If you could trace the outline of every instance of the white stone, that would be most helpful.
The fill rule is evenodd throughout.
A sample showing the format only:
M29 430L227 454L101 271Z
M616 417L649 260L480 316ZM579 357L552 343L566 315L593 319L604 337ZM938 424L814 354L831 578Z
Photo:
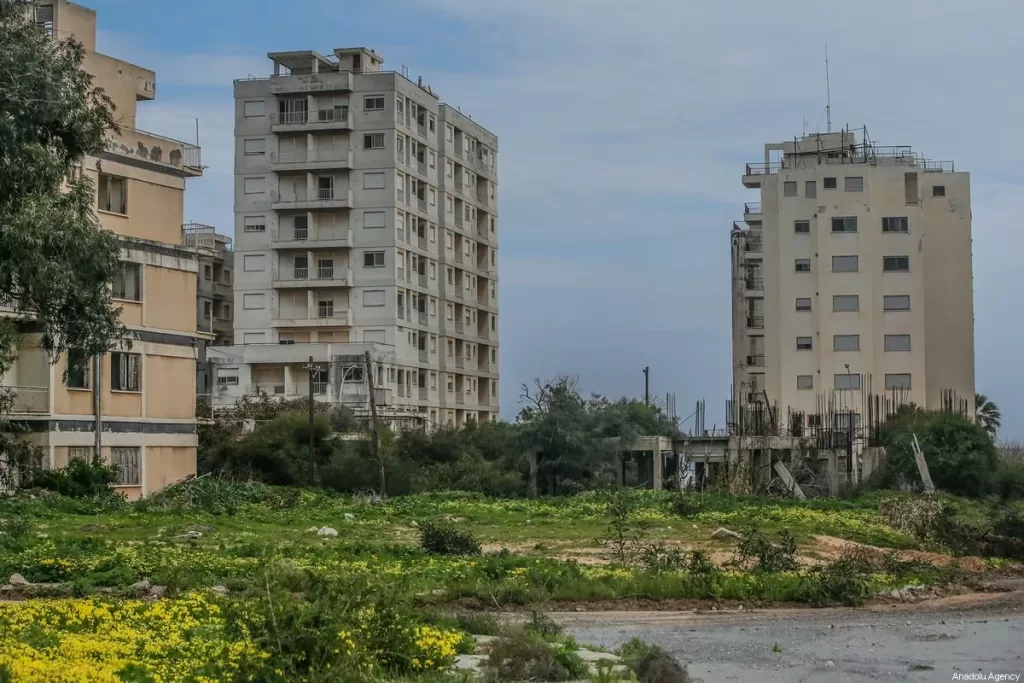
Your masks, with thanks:
M186 540L193 541L197 540L203 536L202 532L194 530L190 530L183 535Z
M314 533L318 532L320 527L314 526L311 527L307 529L306 528L306 533Z
M317 531L317 536L325 538L334 538L338 537L339 533L336 529L330 527L324 526Z
M720 527L711 534L711 538L715 539L736 538L741 538L741 534L734 531L729 530L723 527Z
M149 591L151 587L151 583L148 579L144 579L131 585L130 588L131 590L139 592L144 592Z
M352 513L344 513L343 518L347 521L351 521L355 520L355 515Z
M212 587L211 591L217 594L224 596L228 595L230 591L227 587L221 585L217 585Z
M21 574L15 573L10 576L8 583L13 586L28 586L32 584L24 578Z

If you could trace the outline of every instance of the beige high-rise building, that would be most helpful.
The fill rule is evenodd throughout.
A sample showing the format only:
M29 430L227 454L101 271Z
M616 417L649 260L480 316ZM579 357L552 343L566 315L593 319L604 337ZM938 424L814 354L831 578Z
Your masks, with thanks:
M760 191L760 201L745 205L745 226L733 224L732 241L734 405L749 406L766 402L778 408L778 424L793 431L821 425L825 412L854 412L860 419L911 402L926 408L953 410L974 415L974 346L970 174L954 171L952 162L931 162L906 147L882 147L871 143L864 132L842 131L765 146L764 162L746 165L743 186Z
M326 56L311 51L272 53L273 77L235 80L235 347L219 350L216 404L225 405L241 395L262 392L287 398L306 396L311 384L318 400L362 404L367 394L356 356L371 347L379 358L376 395L389 415L421 426L453 425L498 418L497 136L440 100L429 87L382 68L383 59L368 48L347 48ZM307 366L310 356L318 366L312 373Z
M102 226L118 236L122 264L113 284L115 302L132 340L131 345L90 360L88 370L63 376L68 365L63 357L53 364L38 342L38 334L25 334L15 365L2 380L16 395L11 418L27 427L32 441L40 448L47 466L62 467L72 458L92 458L98 445L101 459L120 467L118 490L133 499L196 473L197 436L195 410L196 350L200 336L195 315L197 262L195 253L183 246L182 218L186 180L203 175L199 146L137 129L136 104L156 98L156 75L151 70L96 52L96 11L64 0L49 2L39 1L28 7L40 29L57 38L73 37L85 47L84 67L113 101L119 132L110 131L105 151L85 158L81 171L94 182L96 193L95 211Z

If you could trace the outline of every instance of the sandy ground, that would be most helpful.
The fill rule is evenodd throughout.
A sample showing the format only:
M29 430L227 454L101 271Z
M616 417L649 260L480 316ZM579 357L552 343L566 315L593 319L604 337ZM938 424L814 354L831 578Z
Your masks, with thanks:
M782 609L704 612L609 612L552 614L579 642L614 648L634 637L657 643L689 663L690 673L709 683L874 681L881 680L926 682L954 680L953 673L1024 674L1024 582L1018 580L1002 586L1011 592L968 594L913 604L877 605L860 609Z

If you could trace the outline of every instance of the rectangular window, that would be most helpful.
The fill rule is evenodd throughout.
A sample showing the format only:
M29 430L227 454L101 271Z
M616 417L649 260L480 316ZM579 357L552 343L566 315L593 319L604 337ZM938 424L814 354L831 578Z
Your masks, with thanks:
M67 353L67 372L65 384L68 388L83 389L89 389L89 359L85 352L79 349L69 349Z
M783 186L783 196L797 196L798 190L798 183L795 181L784 181Z
M266 270L266 254L245 254L243 257L243 270L247 272L258 272Z
M127 214L127 182L125 178L100 173L98 187L98 202L97 206L99 210L121 214Z
M796 298L796 311L812 311L812 302L811 298Z
M810 222L805 220L798 220L794 222L794 232L798 234L806 234L810 232Z
M885 374L885 390L901 389L910 390L911 388L911 375L908 373L898 373L894 374Z
M428 190L429 202L429 206L436 206L436 191L432 188Z
M244 194L263 194L265 191L265 178L261 177L253 177L243 179L243 190Z
M845 185L844 189L848 192L859 192L863 191L863 177L845 177L844 181Z
M363 290L363 305L366 307L379 307L385 305L385 290Z
M113 298L131 301L142 301L142 293L141 289L142 285L141 274L142 269L141 264L124 262L121 262L114 276L113 285Z
M796 337L796 346L797 350L810 350L813 348L813 344L812 337Z
M845 335L834 335L833 340L833 350L838 352L845 351L860 351L859 340L859 335L855 334L847 334Z
M436 168L436 154L431 150L428 154L428 168L432 169Z
M908 334L896 334L892 335L884 335L884 351L911 351L911 336Z
M859 374L843 373L843 374L834 374L834 390L861 390L861 378Z
M909 256L904 256L883 256L883 271L888 272L909 272Z
M837 233L844 232L848 233L853 232L857 232L857 217L833 217L831 223L833 233Z
M243 144L244 150L244 155L246 156L265 155L265 139L246 139Z
M883 309L886 311L905 311L910 310L910 295L885 295L883 298Z
M400 113L404 113L404 99L402 96L398 96L396 100L396 112L402 114Z
M816 198L816 181L805 181L805 197L810 198Z
M247 310L260 310L265 309L265 293L243 293L243 308Z
M908 217L882 217L882 233L909 233L909 226Z
M364 134L364 144L363 142L364 149L384 149L385 145L385 135L382 133Z
M385 189L385 174L382 172L368 172L363 174L363 189Z
M363 213L363 228L385 228L385 212L381 211L368 211Z
M94 447L68 447L68 461L77 460L81 460L87 462L91 462L94 458L95 451Z
M246 216L243 220L245 233L262 233L266 231L265 216Z
M795 259L795 272L811 272L811 266L810 259Z
M942 197L946 196L945 186L937 185L932 187L932 197Z
M454 249L454 234L450 231L446 231L446 249Z
M915 171L910 173L905 173L905 203L909 205L918 203L918 175Z
M218 375L217 380L217 384L223 386L237 386L239 379L237 375Z
M245 118L256 117L261 117L265 115L265 100L256 100L254 101L245 101L243 104L243 114Z
M111 452L111 465L117 469L117 478L114 486L141 486L140 447L112 447Z
M110 357L110 366L111 389L115 391L122 391L137 392L141 391L141 375L140 371L141 361L141 354L118 352L111 352Z
M859 311L859 295L833 295L833 312L846 312Z
M364 254L364 267L369 268L375 268L384 267L385 263L385 253L382 251L366 251Z
M364 111L383 111L385 108L385 97L382 95L364 96Z
M840 255L832 257L832 272L858 272L858 256L854 255Z
M837 179L834 177L827 177L823 179L823 189L837 189Z
M809 390L813 389L813 375L798 375L796 379L796 388L799 390Z

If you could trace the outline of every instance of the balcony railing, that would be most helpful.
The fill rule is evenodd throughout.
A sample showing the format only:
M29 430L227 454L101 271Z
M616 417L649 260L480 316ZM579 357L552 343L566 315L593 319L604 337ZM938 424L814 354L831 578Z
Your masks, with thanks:
M334 279L334 270L335 270L333 266L319 266L317 271L319 279Z
M760 291L764 289L764 282L762 277L746 277L745 280L745 286L747 290Z
M748 316L746 322L746 327L752 329L764 329L765 324L763 316Z
M12 390L14 397L13 403L11 407L11 412L17 414L44 414L49 412L49 389L46 387L31 387L14 386L5 388Z
M745 252L762 252L763 248L763 236L759 234L747 233L745 243Z
M333 187L331 188L317 187L317 200L330 200L334 199L334 191Z
M309 271L308 267L295 267L293 270L293 278L299 280L303 280L308 279L309 275Z
M745 175L773 175L778 174L782 166L781 162L772 162L768 163L750 163L746 164Z
M761 367L765 365L765 358L764 354L754 354L746 356L746 364L749 366Z
M270 113L270 120L272 124L289 125L295 125L304 124L309 122L309 110L298 111Z
M117 135L113 134L106 140L106 147L109 152L125 156L139 158L156 165L177 169L188 175L198 175L202 173L201 148L196 145L132 128L121 126Z
M762 214L762 202L749 202L744 205L744 215L755 214Z

